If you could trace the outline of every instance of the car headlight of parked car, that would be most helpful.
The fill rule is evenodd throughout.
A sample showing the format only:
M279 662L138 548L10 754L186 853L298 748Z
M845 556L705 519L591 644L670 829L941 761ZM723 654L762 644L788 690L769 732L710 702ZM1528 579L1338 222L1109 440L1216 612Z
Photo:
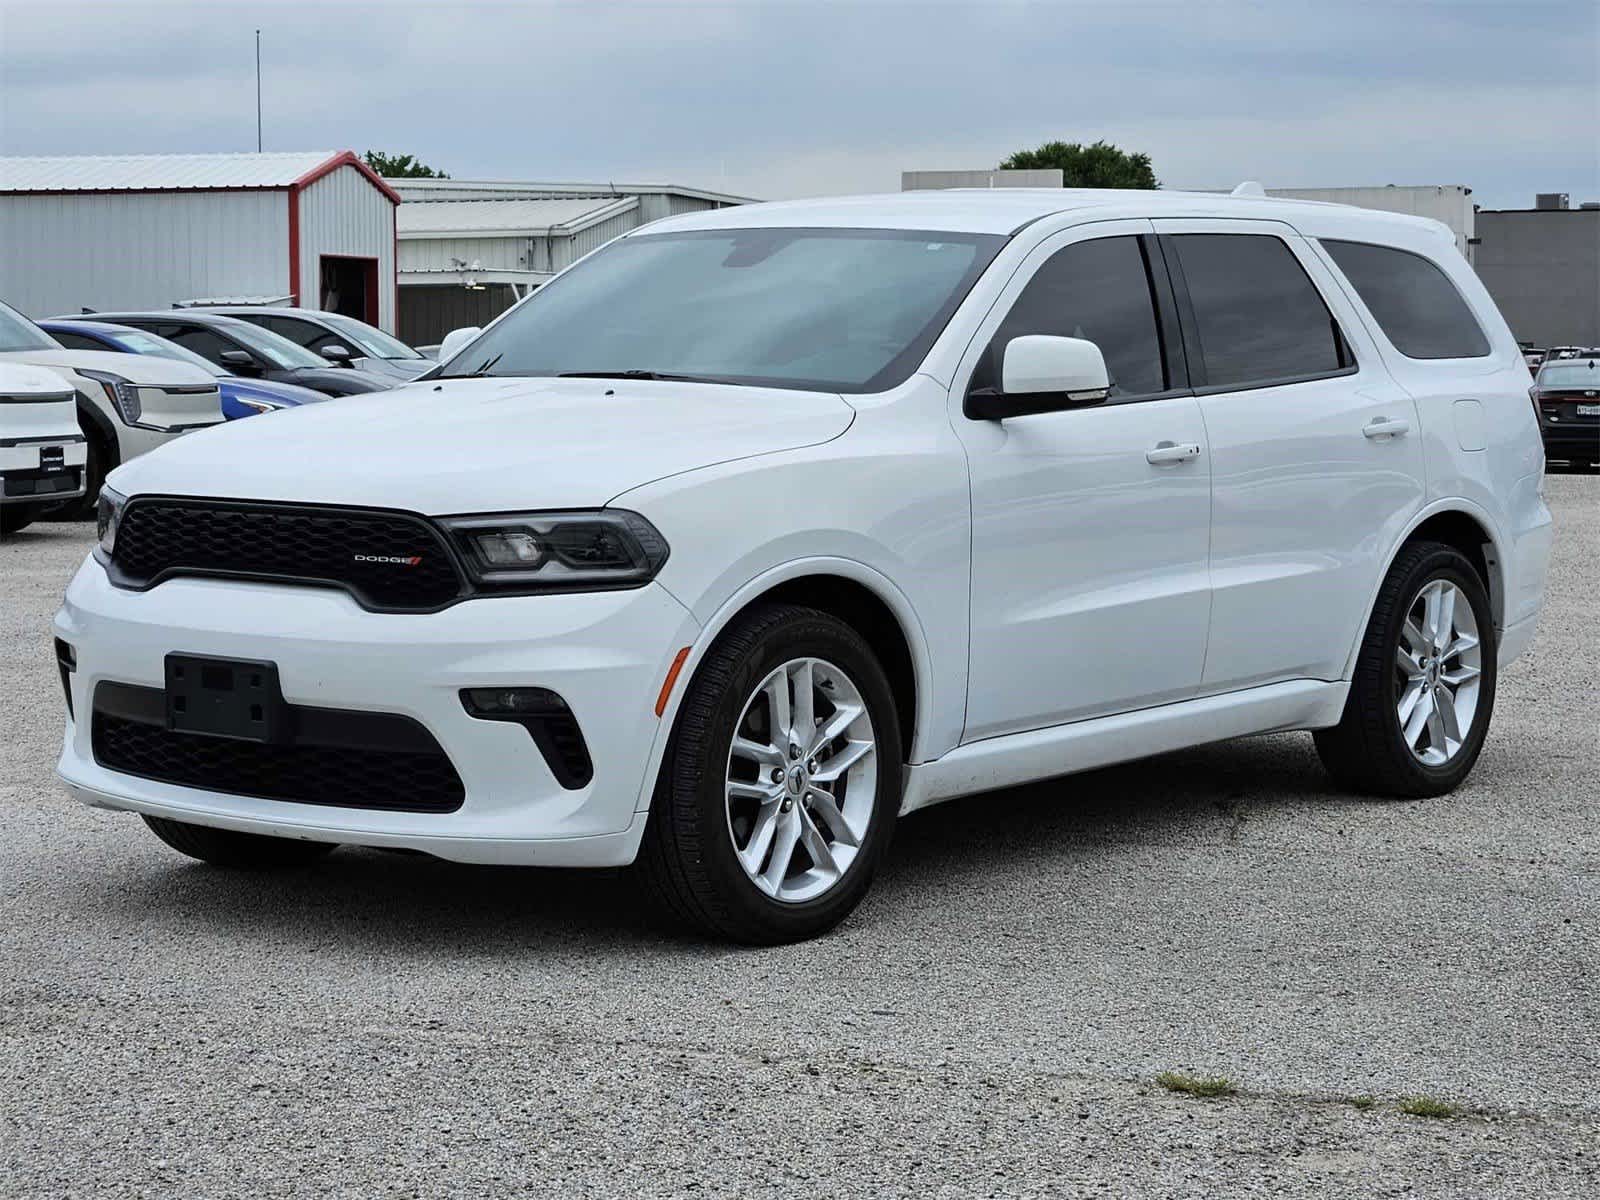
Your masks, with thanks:
M113 552L118 527L128 499L106 485L100 491L97 503L96 516L98 541L97 554L102 560L109 559Z
M237 403L257 413L264 413L282 410L290 406L283 404L265 400L235 397Z
M439 521L452 535L475 585L482 591L572 591L635 587L650 581L666 562L670 550L664 538L643 516L627 510L605 509L445 517Z
M138 422L142 413L142 405L137 387L122 377L109 373L79 368L77 373L98 383L115 409L127 424L132 425Z

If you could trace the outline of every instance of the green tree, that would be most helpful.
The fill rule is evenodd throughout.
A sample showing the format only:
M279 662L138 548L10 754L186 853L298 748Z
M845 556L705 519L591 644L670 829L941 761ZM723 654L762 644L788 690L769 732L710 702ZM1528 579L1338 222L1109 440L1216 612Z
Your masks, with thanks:
M1064 187L1155 189L1161 185L1153 173L1149 154L1128 152L1102 140L1090 145L1050 141L1035 149L1016 152L999 164L999 169L1062 169Z
M369 150L363 156L365 161L379 176L389 178L432 178L449 179L449 175L424 164L411 155L392 155L381 151Z

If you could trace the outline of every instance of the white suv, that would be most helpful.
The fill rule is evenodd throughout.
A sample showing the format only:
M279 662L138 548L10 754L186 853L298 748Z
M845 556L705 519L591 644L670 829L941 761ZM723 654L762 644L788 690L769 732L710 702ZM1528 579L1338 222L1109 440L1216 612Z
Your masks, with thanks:
M826 930L862 898L898 815L941 800L1238 735L1307 728L1340 785L1373 794L1435 796L1460 784L1481 751L1499 668L1531 641L1551 540L1539 436L1518 345L1441 224L1323 204L1163 192L1013 191L919 193L736 207L656 223L608 244L514 308L428 378L396 393L295 410L174 445L116 472L101 500L101 544L73 580L57 619L71 712L59 774L88 803L139 812L169 845L212 863L302 863L341 843L412 848L458 861L639 868L673 913L723 937L776 942Z
M17 531L29 524L44 506L84 495L85 439L79 429L74 390L61 375L45 368L0 362L0 537Z

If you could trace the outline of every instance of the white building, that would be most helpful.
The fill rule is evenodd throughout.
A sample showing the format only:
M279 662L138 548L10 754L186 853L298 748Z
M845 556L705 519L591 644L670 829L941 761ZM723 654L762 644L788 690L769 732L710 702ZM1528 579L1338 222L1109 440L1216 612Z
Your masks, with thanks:
M404 198L398 211L399 337L415 346L436 343L452 328L484 324L575 260L627 231L663 217L745 203L747 198L665 184L588 184L428 179L389 179L388 184Z
M155 309L209 300L273 300L341 311L393 332L396 324L396 192L350 151L297 153L0 158L0 297L33 317L97 310Z

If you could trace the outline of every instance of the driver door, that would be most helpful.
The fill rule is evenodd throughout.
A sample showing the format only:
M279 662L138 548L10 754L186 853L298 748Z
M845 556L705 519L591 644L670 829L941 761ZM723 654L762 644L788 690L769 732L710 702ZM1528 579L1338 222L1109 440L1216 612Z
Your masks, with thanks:
M952 392L952 419L969 457L973 524L968 706L964 740L970 741L1186 699L1196 693L1202 679L1209 619L1210 464L1200 406L1190 393L1164 261L1148 221L1116 221L1072 229L1044 242L1021 267L968 350ZM996 421L967 418L962 403L969 387L993 386L1006 342L1025 333L1085 338L1099 345L1111 376L1112 394L1103 402Z

